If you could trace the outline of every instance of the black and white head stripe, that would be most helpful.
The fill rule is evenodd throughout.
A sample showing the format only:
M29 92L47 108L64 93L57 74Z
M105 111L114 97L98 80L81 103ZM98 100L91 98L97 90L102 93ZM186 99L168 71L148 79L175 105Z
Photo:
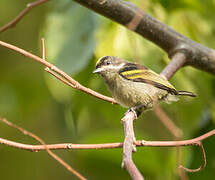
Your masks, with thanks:
M96 68L98 68L104 65L108 65L111 64L112 58L112 56L105 56L100 59L98 61L96 65Z
M123 67L127 62L120 58L113 56L105 56L100 59L98 61L96 65L96 68L100 68L106 66L106 69L119 69Z

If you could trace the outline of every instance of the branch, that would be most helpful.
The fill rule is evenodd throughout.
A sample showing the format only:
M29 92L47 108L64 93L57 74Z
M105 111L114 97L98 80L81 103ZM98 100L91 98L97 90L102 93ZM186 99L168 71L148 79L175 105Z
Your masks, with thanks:
M30 58L49 68L54 72L58 74L54 76L56 77L62 81L64 83L71 87L79 90L96 97L105 101L109 102L113 104L117 104L115 100L113 98L105 96L84 86L82 85L67 74L63 71L47 61L33 54L15 46L2 41L0 41L0 45L10 49L24 55L25 56ZM53 72L52 75L54 75ZM66 80L67 82L67 83L65 82Z
M196 138L188 140L178 141L150 141L140 140L136 141L133 131L133 120L137 119L133 112L127 112L123 119L124 128L126 137L124 143L119 143L121 142L116 143L94 144L75 144L71 143L57 144L52 144L48 145L41 139L37 136L10 122L3 118L0 118L0 120L8 125L17 129L24 134L32 137L41 143L43 145L33 145L20 143L12 141L2 138L0 138L0 143L8 146L20 149L27 150L34 152L37 152L42 150L46 150L49 154L51 156L55 159L70 171L81 179L86 179L72 168L65 162L50 150L60 150L65 149L69 150L74 149L102 149L119 148L123 148L123 158L122 165L126 168L133 179L143 179L143 178L139 171L133 162L132 157L132 153L133 147L132 145L136 146L149 147L169 147L190 146L194 146L198 145L201 149L203 158L203 163L199 168L195 169L189 169L184 167L180 164L179 168L183 169L189 172L196 172L202 170L206 165L206 156L205 151L201 142L206 139L214 135L215 135L215 129Z
M5 31L6 30L15 26L28 12L35 7L40 5L48 1L49 0L37 0L37 1L27 4L25 9L21 11L17 17L16 17L11 21L7 24L1 27L0 29L0 33Z
M166 51L170 58L176 54L176 53L181 52L185 55L186 59L185 65L190 65L194 67L210 73L215 74L215 51L188 38L177 32L166 25L157 20L138 8L133 4L129 2L122 0L73 0L84 6L112 20L121 24L128 28L133 30L145 38L153 42L165 51ZM136 28L130 25L132 20ZM136 21L134 22L134 18Z
M205 151L202 144L202 141L214 135L215 135L215 129L203 135L193 139L180 141L146 141L142 140L136 141L135 138L133 128L133 122L136 118L134 112L130 111L125 114L122 120L124 127L125 134L125 138L124 143L120 143L98 144L73 144L69 143L61 144L54 144L48 145L40 138L34 134L25 130L22 128L10 122L3 118L0 118L0 121L20 131L24 134L29 136L33 138L43 145L30 145L16 142L1 138L0 139L0 144L2 144L13 147L21 149L28 150L35 152L41 151L42 150L46 150L49 154L51 156L55 159L70 171L74 174L81 179L86 179L76 171L59 157L50 150L67 149L99 149L118 148L123 147L123 157L122 166L126 168L133 179L144 179L139 171L133 162L132 157L132 150L134 150L134 146L141 146L148 147L146 146L155 147L175 147L193 145L197 145L201 148L203 159L203 163L199 168L195 169L190 169L186 168L181 165L178 167L190 172L196 172L202 170L206 165L206 156Z
M181 165L178 167L188 172L195 173L193 172L197 172L203 169L206 165L206 154L203 146L201 142L196 142L196 145L200 147L202 154L203 163L202 164L199 168L195 169L191 169L184 167Z
M186 62L186 57L184 53L179 52L177 53L172 57L170 62L163 70L160 74L160 75L164 77L168 80L176 73L176 71L180 69Z
M189 146L195 146L197 142L200 142L214 135L215 135L215 129L207 133L203 134L203 135L193 139L177 141L152 141L138 140L133 144L139 147L170 147ZM47 148L51 150L67 150L76 149L80 150L93 149L97 150L98 149L107 149L122 148L124 143L120 142L115 142L117 143L113 143L93 144L75 144L71 143L51 144L46 144ZM46 148L42 145L37 145L25 144L9 140L2 138L0 138L0 144L3 144L12 147L20 149L38 152L39 151L46 150Z
M133 128L133 122L136 118L136 116L135 112L129 111L127 111L125 115L122 119L123 127L124 125L124 131L125 137L123 145L123 154L122 167L126 168L133 180L141 180L145 179L143 177L137 168L132 159L132 152L137 150L134 144L136 141L136 140Z

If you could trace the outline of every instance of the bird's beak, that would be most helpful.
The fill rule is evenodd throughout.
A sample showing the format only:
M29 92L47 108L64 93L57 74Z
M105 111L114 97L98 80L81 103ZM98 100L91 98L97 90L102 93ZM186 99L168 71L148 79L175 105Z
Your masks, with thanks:
M97 68L92 72L95 73L99 73L105 70L103 69L105 68Z

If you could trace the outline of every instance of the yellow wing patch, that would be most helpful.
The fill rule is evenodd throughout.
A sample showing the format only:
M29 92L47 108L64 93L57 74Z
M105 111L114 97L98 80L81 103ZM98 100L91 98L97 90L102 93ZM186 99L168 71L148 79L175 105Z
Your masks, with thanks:
M126 79L131 80L140 79L138 80L143 79L143 81L147 81L161 84L162 85L167 87L168 88L175 90L174 86L170 84L170 82L165 79L158 74L148 69L144 70L146 69L133 69L135 70L130 70L122 72L121 75L125 77Z
M121 74L124 76L131 76L131 77L136 74L142 74L146 72L146 70L142 70L141 68L141 70L135 69L136 70L131 70L122 72Z

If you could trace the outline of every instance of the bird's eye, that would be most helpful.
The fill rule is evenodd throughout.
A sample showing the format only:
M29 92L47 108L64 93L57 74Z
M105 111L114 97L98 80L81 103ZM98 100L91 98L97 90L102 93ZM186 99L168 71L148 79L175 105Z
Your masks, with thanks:
M109 65L111 64L110 61L105 61L107 62L104 64Z

